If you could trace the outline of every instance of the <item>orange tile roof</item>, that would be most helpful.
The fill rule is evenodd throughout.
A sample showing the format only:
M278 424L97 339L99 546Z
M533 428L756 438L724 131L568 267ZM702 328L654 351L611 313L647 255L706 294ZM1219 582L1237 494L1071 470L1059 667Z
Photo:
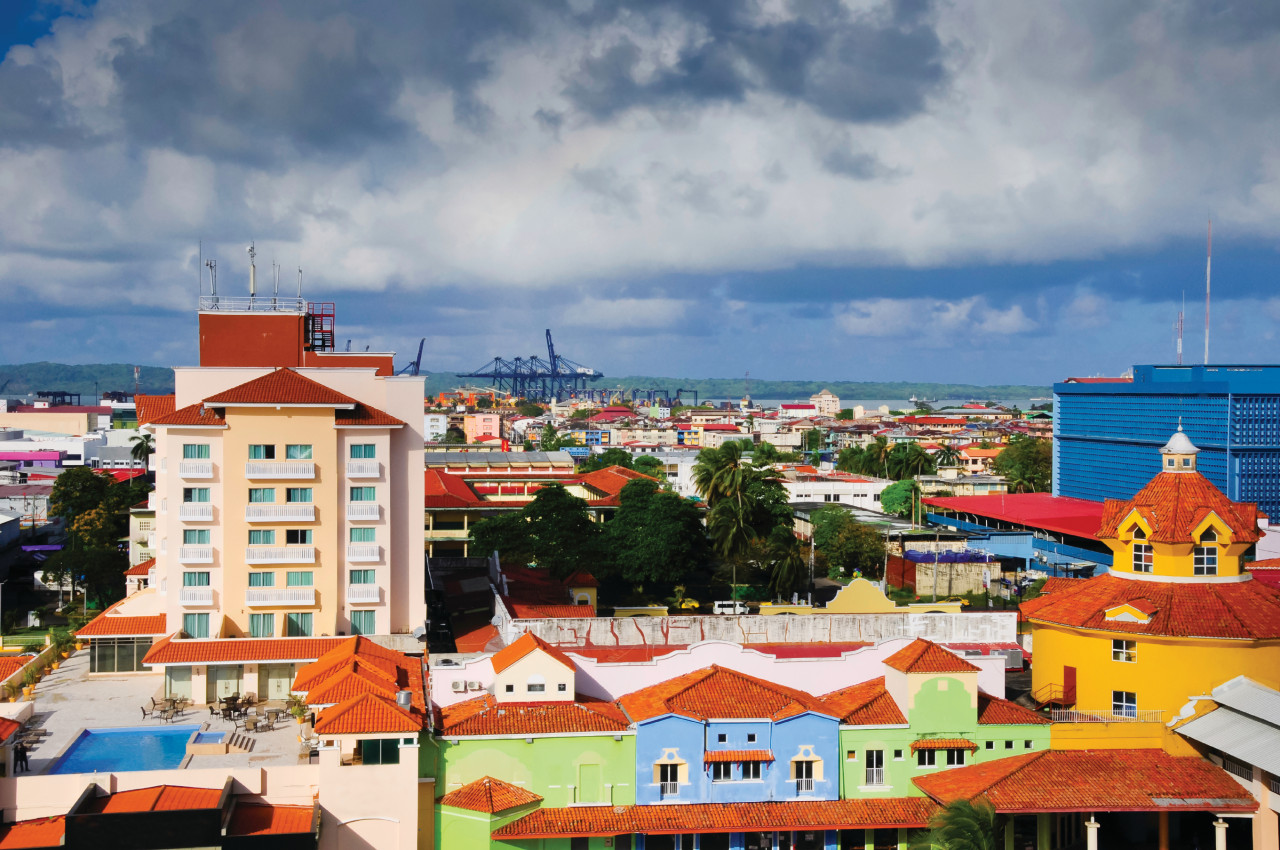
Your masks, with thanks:
M23 656L12 656L0 658L0 682L12 675L32 661L34 656L28 655Z
M978 725L1048 725L1052 721L1047 717L1008 700L979 691L978 700Z
M312 806L295 806L237 802L233 810L226 834L236 836L261 835L285 835L311 833L315 827L316 808Z
M218 406L273 404L346 407L358 404L357 400L301 375L289 368L277 368L271 372L205 399L206 404Z
M1025 601L1020 606L1021 615L1031 622L1155 636L1256 640L1280 638L1280 589L1269 587L1258 581L1218 583L1160 582L1122 578L1110 573L1077 583L1078 587ZM1144 603L1155 607L1148 622L1127 622L1105 619L1107 610L1123 604Z
M904 673L947 673L978 672L980 668L938 645L923 638L917 638L911 644L895 653L884 661L887 666Z
M357 659L349 662L346 668L332 675L308 691L306 697L308 704L313 706L334 705L363 693L372 693L392 700L399 690L395 676L388 677L384 672L373 666Z
M178 665L281 661L306 661L321 657L345 638L292 638L178 639L173 635L168 635L152 645L142 661L143 665Z
M463 786L441 797L438 802L442 805L490 814L496 814L543 801L542 797L521 787L490 777L486 776L478 780Z
M421 680L421 659L411 657L384 647L363 636L354 636L340 639L315 661L298 671L292 689L305 692L319 686L331 677L358 668L368 674L379 676L399 689L408 688ZM422 708L426 704L419 702L418 706Z
M774 754L769 750L719 750L704 752L704 763L724 763L729 762L752 761L770 762L774 761Z
M591 573L580 570L575 572L562 581L566 587L599 587L599 582Z
M120 792L89 798L81 808L81 812L106 814L157 811L180 811L221 808L222 788L196 788L180 786L161 785L152 787Z
M406 424L401 420L376 408L360 403L353 410L337 413L335 417L335 425L341 427L402 427Z
M0 718L0 743L6 741L17 731L22 727L22 723L9 718Z
M502 839L524 839L633 834L723 833L752 831L849 829L902 827L917 828L925 826L938 806L923 797L816 801L619 806L585 806L565 808L542 808L492 832L492 837Z
M154 557L143 561L125 571L124 576L144 576L148 575L151 568L155 566L156 560Z
M120 600L110 606L76 632L77 637L132 636L153 636L165 634L166 629L166 618L164 614L141 616L130 616L114 615L114 611L124 600Z
M193 404L168 414L155 417L149 424L154 425L179 427L184 426L225 426L227 421L212 408L199 404Z
M897 704L885 688L884 676L848 687L825 695L821 698L839 716L842 725L863 726L907 725L907 721Z
M631 719L636 722L667 714L677 714L695 719L764 718L779 720L809 711L829 716L837 716L821 699L798 690L782 686L729 669L714 665L627 694L617 701Z
M363 693L338 704L323 709L316 719L314 729L317 734L344 734L419 733L426 724L426 714L420 710L404 710L393 700L370 693Z
M628 731L630 723L614 703L578 696L574 702L500 703L491 695L485 695L441 709L441 736L557 734L564 733L615 733Z
M0 850L43 850L43 848L57 848L62 846L65 829L65 816L50 817L16 822L0 825Z
M1041 595L1046 594L1064 591L1070 591L1080 584L1084 580L1080 579L1061 577L1048 577L1041 589Z
M974 752L978 749L978 745L966 739L956 738L926 738L913 741L909 747L912 753L922 750L967 749Z
M1200 757L1176 757L1157 749L1117 750L1042 751L949 770L913 779L928 796L942 803L985 796L1000 813L1087 811L1172 811L1249 812L1257 810L1257 801L1226 772Z
M563 652L532 633L525 633L509 645L493 655L491 659L491 663L495 673L501 673L516 662L536 650L540 650L555 660L572 670L576 670L576 665Z
M135 407L139 426L145 425L157 418L174 412L176 408L176 396L172 394L159 395L135 394Z
M1150 541L1164 543L1190 543L1196 527L1212 512L1229 528L1234 542L1257 542L1260 538L1257 522L1262 515L1255 503L1235 503L1199 472L1160 472L1130 500L1106 500L1098 537L1113 539L1121 535L1119 526L1132 511L1136 511L1152 529Z
M469 507L479 503L478 497L467 485L460 475L449 474L435 467L424 470L425 489L424 494L425 508Z
M595 607L588 604L579 604L567 603L559 604L529 603L519 602L505 595L502 600L515 619L563 619L590 618L595 616Z

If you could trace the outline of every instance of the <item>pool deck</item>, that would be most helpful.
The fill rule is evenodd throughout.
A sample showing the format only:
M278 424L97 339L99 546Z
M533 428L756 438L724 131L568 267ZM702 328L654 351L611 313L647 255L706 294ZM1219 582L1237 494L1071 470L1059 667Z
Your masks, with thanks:
M159 673L88 676L89 652L76 652L35 686L34 713L30 727L45 729L49 735L28 751L32 776L45 772L83 728L149 727L164 728L170 725L155 719L142 717L140 706L149 706L153 697L159 698L163 687L163 676ZM299 763L299 725L286 715L287 723L278 723L276 730L259 733L241 733L254 744L250 753L192 756L185 766L191 768L230 768ZM173 720L174 725L208 724L209 731L234 731L235 725L230 721L210 716L207 707L194 706Z

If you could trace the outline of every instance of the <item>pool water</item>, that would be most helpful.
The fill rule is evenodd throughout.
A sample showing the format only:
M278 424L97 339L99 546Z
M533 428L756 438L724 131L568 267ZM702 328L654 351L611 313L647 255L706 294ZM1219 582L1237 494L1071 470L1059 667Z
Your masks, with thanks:
M226 736L226 732L201 732L197 733L193 742L195 744L213 744L222 743Z
M65 750L48 772L52 774L64 774L102 772L119 772L178 768L186 754L186 743L193 733L199 729L198 724L160 727L132 727L105 729L87 729Z

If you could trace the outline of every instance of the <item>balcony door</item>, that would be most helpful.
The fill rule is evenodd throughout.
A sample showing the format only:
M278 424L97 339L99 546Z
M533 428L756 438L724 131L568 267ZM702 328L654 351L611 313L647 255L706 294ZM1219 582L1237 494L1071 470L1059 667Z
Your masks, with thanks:
M214 703L221 699L240 692L240 688L243 671L242 665L228 665L226 666L211 666L207 668L208 674L207 678L206 701L210 703Z
M293 666L289 664L281 665L260 665L259 671L258 696L260 700L283 700L288 698L293 677Z

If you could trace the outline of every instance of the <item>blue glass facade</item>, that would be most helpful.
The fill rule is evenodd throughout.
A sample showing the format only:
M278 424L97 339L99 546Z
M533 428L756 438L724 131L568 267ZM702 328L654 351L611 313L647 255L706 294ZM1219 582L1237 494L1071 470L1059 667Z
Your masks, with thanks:
M1054 494L1089 499L1130 498L1160 471L1159 451L1179 424L1200 450L1198 469L1233 500L1256 502L1271 517L1280 518L1280 365L1135 366L1133 383L1063 383L1055 385Z

